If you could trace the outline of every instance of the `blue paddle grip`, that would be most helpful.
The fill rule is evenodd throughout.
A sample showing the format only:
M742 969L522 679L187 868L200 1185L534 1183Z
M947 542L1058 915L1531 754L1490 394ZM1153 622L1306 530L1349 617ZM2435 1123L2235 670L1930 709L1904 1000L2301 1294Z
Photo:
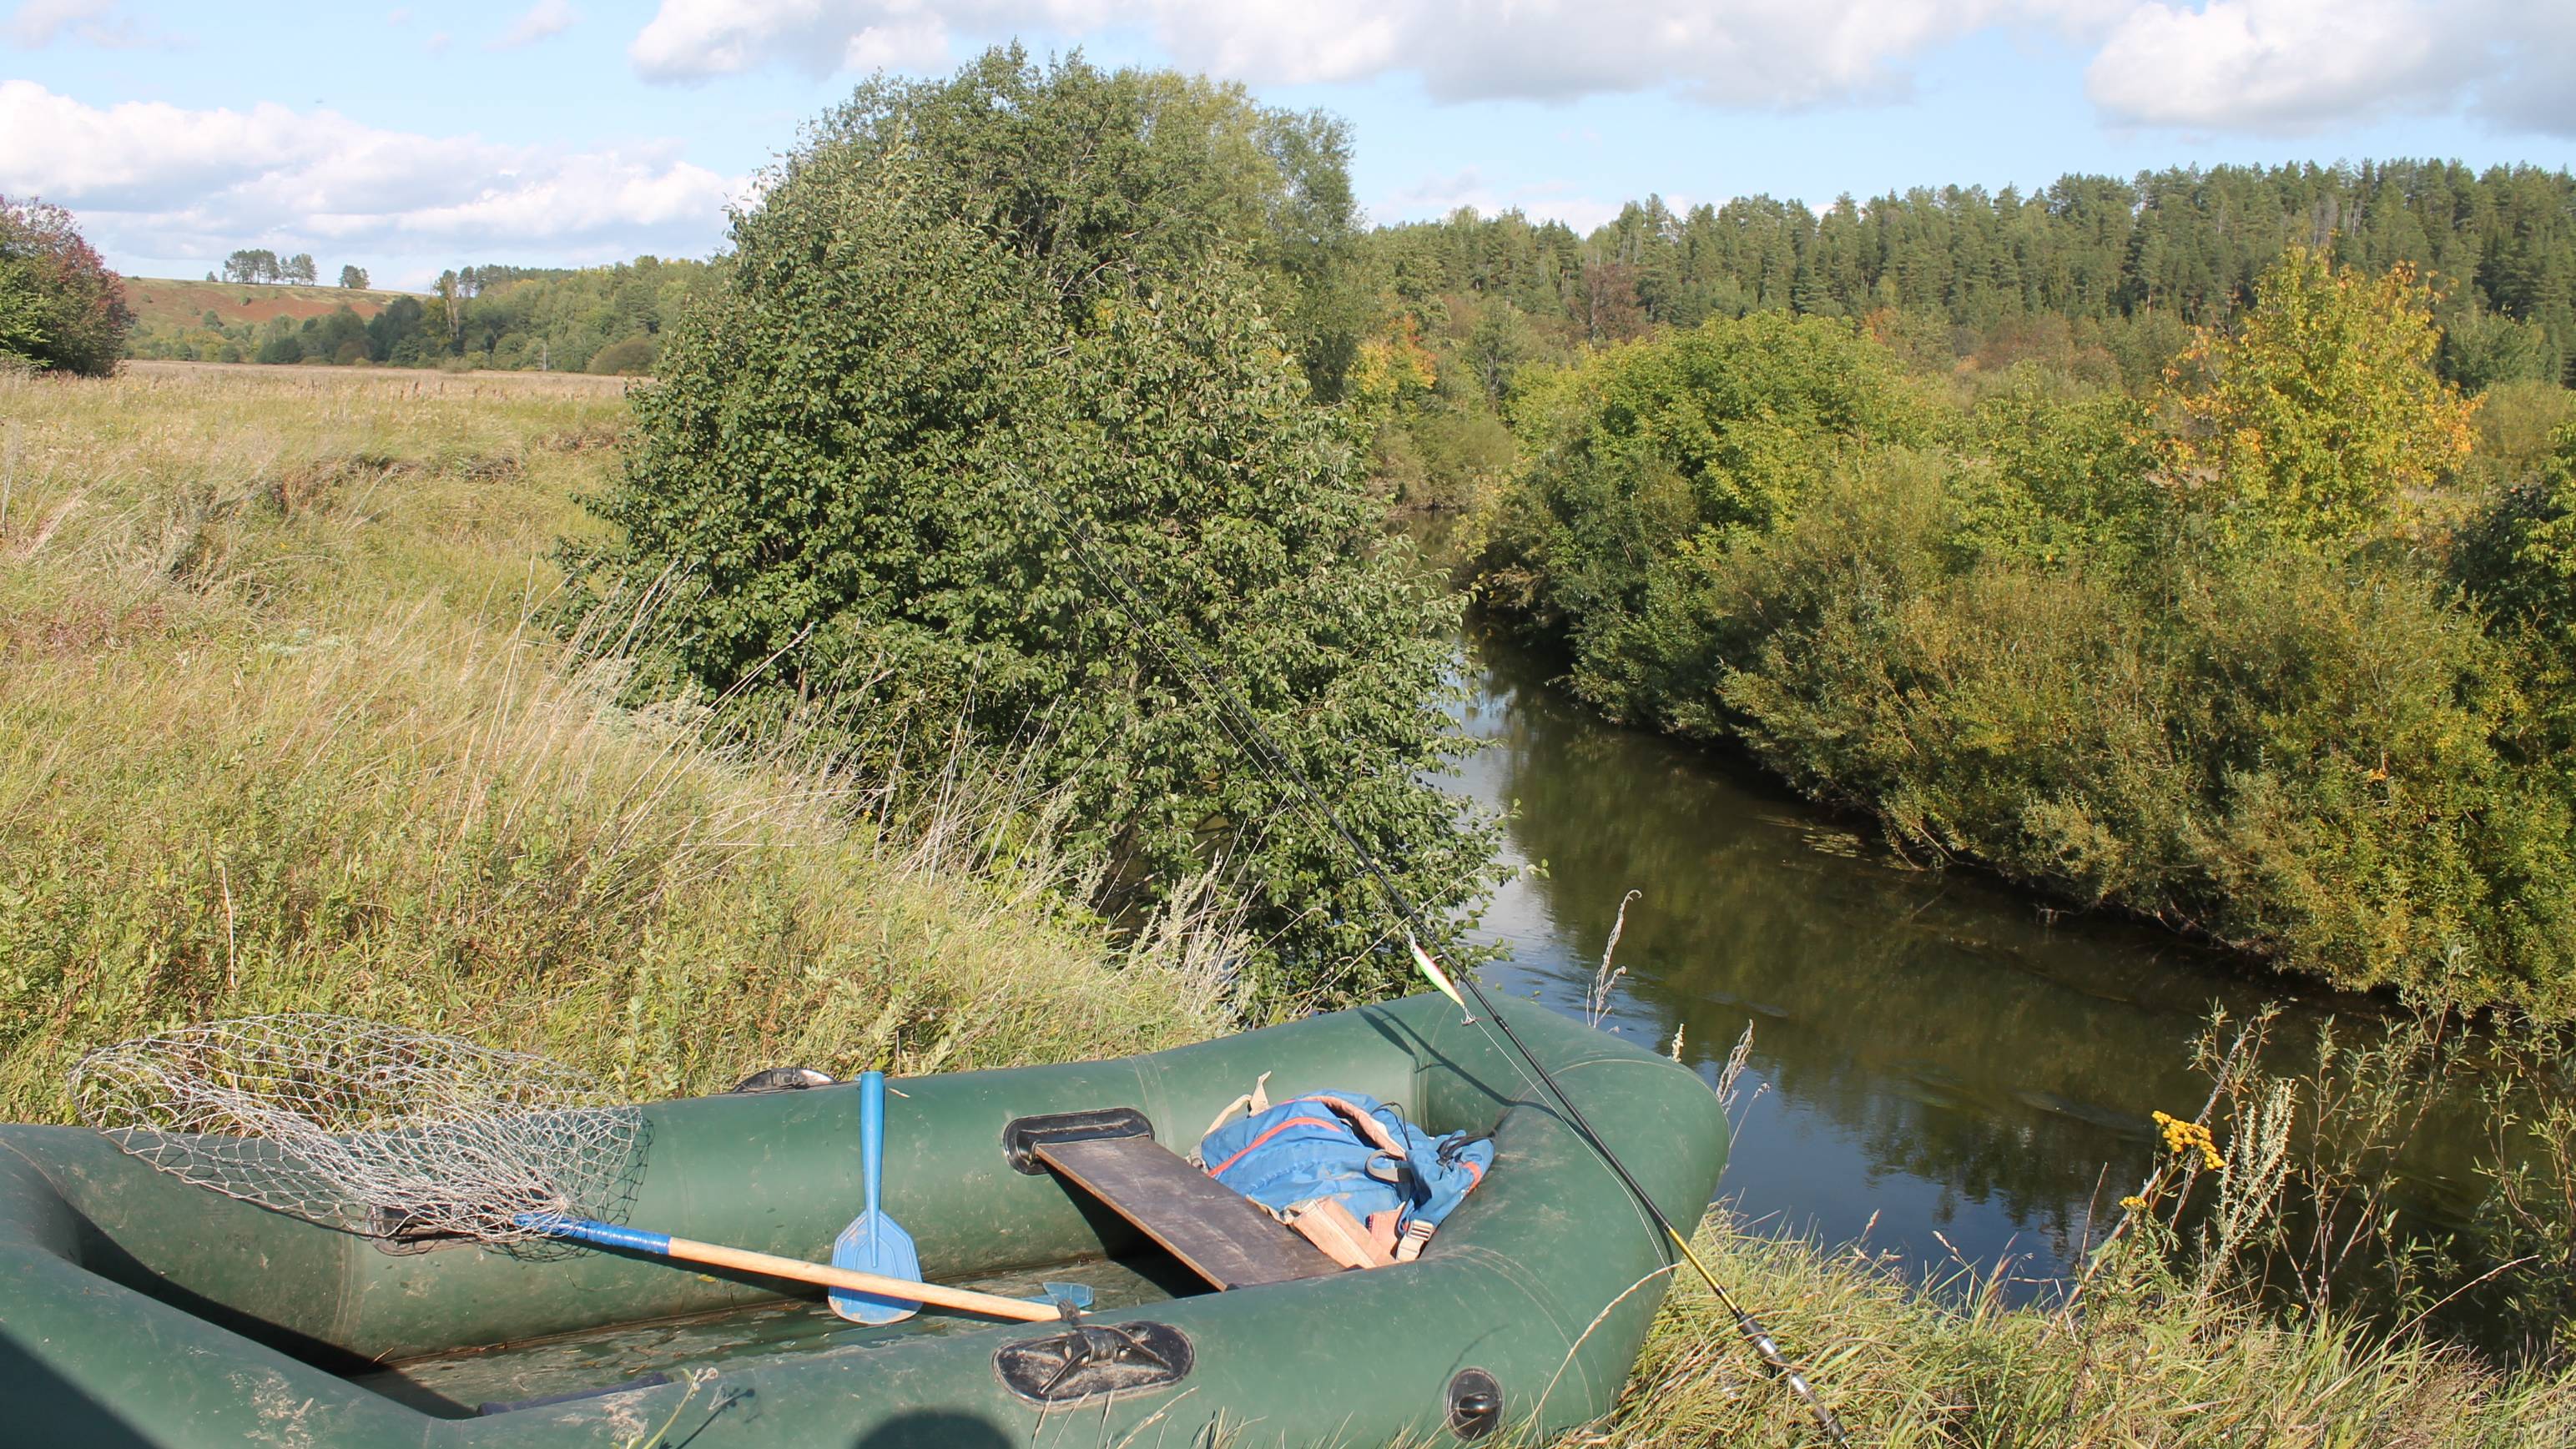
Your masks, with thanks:
M625 1249L665 1257L670 1256L671 1239L668 1235L591 1220L572 1218L554 1214L528 1213L517 1215L515 1220L521 1227L555 1236L575 1239L606 1247Z

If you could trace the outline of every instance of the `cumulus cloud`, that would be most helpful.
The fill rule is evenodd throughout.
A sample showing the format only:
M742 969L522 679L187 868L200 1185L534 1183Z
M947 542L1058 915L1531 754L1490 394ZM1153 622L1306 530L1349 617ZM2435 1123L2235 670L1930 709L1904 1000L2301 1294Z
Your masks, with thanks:
M626 249L707 250L721 235L724 206L748 184L690 164L667 145L579 152L491 143L474 136L430 136L371 128L330 110L301 111L265 102L245 110L191 110L152 101L95 108L26 80L0 80L0 193L40 196L78 210L93 241L121 252L167 257L216 255L254 241L403 251L463 248L479 254L611 244Z
M656 81L691 81L783 63L820 75L839 70L934 68L947 59L950 15L973 29L988 20L1008 29L1016 10L1045 11L1043 0L1020 6L1001 2L946 6L948 17L918 0L665 0L629 46L630 58L641 75Z
M2563 7L2516 0L2475 0L2438 6L2427 0L2211 0L2200 10L2152 2L2137 6L2111 31L2087 71L2087 92L2109 121L2210 132L2296 136L2400 115L2468 109L2507 127L2576 134L2576 16Z
M41 49L65 38L104 48L127 49L164 44L164 39L121 12L120 0L23 0L11 14L5 28L11 42L24 49Z
M690 81L784 64L811 72L941 69L966 47L1019 32L1072 41L1109 31L1146 35L1178 66L1259 84L1332 83L1409 73L1438 101L1500 99L1567 101L1602 93L1664 92L1714 107L1766 109L1903 99L1916 61L1936 48L1991 30L2052 34L2095 53L2086 82L2101 116L2116 124L2234 133L2294 135L2401 114L2467 109L2501 126L2576 135L2576 5L2525 0L1834 0L1512 0L1237 0L1218 6L1195 0L663 0L629 47L636 70L651 81Z
M1452 174L1434 174L1387 194L1371 208L1371 214L1382 222L1445 217L1463 207L1490 216L1517 209L1535 221L1561 221L1583 235L1616 217L1624 204L1582 194L1569 182L1549 180L1506 186L1487 178L1479 168L1471 166Z
M490 46L497 50L517 48L560 34L569 29L580 18L568 0L540 0L517 18L508 30Z
M1679 5L1666 0L1525 0L1503 7L1472 0L1238 0L1222 6L1175 0L663 0L629 49L638 71L651 80L688 81L779 63L813 70L935 66L950 58L953 45L1029 29L1073 38L1114 28L1143 30L1182 67L1252 82L1282 84L1348 81L1396 71L1414 72L1437 100L1504 98L1567 100L1592 93L1671 89L1706 104L1771 107L1902 94L1906 61L1925 49L2000 23L2091 35L2115 19L2128 0L1736 0L1724 5Z

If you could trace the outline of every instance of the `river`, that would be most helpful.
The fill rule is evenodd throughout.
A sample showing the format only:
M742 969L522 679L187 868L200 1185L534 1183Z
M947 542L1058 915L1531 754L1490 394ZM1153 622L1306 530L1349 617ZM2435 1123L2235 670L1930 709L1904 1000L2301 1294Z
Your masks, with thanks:
M2375 1017L2372 1002L2303 992L2157 930L2096 916L2068 916L1967 870L1919 870L1887 848L1867 822L1834 817L1693 746L1612 725L1549 688L1545 664L1491 637L1463 643L1464 731L1488 745L1460 759L1446 786L1491 808L1511 808L1505 858L1526 869L1484 912L1477 939L1509 950L1481 979L1579 1015L1623 897L1632 888L1606 1029L1666 1047L1680 1031L1683 1058L1712 1080L1748 1022L1754 1029L1738 1138L1720 1194L1756 1223L1890 1253L1911 1270L1938 1278L1962 1260L1987 1269L2004 1262L2020 1299L2042 1292L2116 1214L2156 1150L2150 1112L2194 1113L2208 1088L2189 1068L2189 1043L2214 1005L2241 1015L2268 1001L2290 1003L2282 1035L2300 1039L2326 1013ZM2475 1203L2474 1131L2421 1134L2405 1158L2399 1199L2411 1220L2454 1226Z

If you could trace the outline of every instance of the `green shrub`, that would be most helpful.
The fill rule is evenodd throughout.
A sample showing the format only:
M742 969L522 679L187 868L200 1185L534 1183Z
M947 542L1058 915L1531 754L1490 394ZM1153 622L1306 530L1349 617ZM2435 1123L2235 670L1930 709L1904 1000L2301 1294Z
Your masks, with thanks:
M40 201L15 201L0 195L0 364L97 376L112 373L134 321L119 277L78 234L69 211Z
M1969 858L2084 901L2114 903L2350 986L2400 985L2459 1002L2513 1001L2553 1015L2568 1011L2576 964L2569 802L2549 778L2518 768L2508 744L2523 724L2510 659L2421 569L2398 561L2333 566L2308 554L2191 546L2154 564L2152 583L2101 569L2055 568L1959 551L1955 492L1934 460L1890 454L1819 490L1792 525L1727 550L1683 551L1688 586L1659 591L1638 632L1661 724L1693 736L1738 738L1807 791L1874 810L1903 849L1922 858Z
M1615 715L1640 718L1653 708L1633 658L1635 613L1661 585L1655 571L1684 552L1703 553L1738 535L1763 532L1790 515L1837 463L1867 445L1921 439L1931 421L1886 348L1844 322L1767 312L1729 318L1611 350L1574 369L1548 377L1525 377L1515 409L1530 467L1491 520L1479 565L1510 603L1544 627L1564 632L1575 650L1575 688Z
M657 338L638 334L610 344L594 354L584 370L594 374L607 375L642 375L651 371L659 350Z
M1492 867L1488 836L1420 778L1455 741L1444 680L1453 607L1413 570L1378 555L1375 511L1357 481L1358 447L1343 419L1315 407L1286 340L1264 320L1256 281L1215 253L1185 262L1152 248L1122 253L1107 229L1035 239L996 220L1015 207L1054 219L1046 189L1149 203L1162 173L1122 174L1122 150L1011 177L1007 196L985 197L987 146L884 117L825 129L735 226L732 264L665 343L659 384L637 395L635 444L623 479L596 504L618 536L573 556L593 600L623 589L655 594L661 633L642 687L732 697L738 718L880 766L959 722L985 741L1032 740L1036 783L1071 791L1074 843L1102 863L1104 901L1116 911L1164 900L1216 864L1266 947L1245 966L1268 992L1347 1000L1411 977L1373 886L1288 786L1260 767L1199 677L1199 660L1247 700L1271 737L1436 920L1473 896ZM1080 308L1063 305L1068 279L1087 289Z
M2502 489L2489 507L2465 530L2452 562L2453 579L2484 612L2491 631L2513 655L2537 725L2529 738L2516 742L2518 753L2538 768L2553 769L2570 778L2576 791L2576 423L2557 430L2552 451L2537 460L2527 475Z

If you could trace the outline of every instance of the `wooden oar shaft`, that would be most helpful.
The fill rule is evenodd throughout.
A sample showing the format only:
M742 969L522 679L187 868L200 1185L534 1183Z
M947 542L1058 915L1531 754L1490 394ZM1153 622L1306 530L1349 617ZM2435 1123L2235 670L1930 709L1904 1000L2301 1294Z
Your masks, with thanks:
M668 1253L672 1258L833 1288L841 1288L934 1306L1029 1322L1054 1321L1061 1316L1055 1305L812 1263L797 1259L673 1237Z
M1053 1302L1031 1301L808 1262L804 1260L734 1248L589 1220L533 1214L520 1217L521 1225L557 1236L690 1262L830 1288L841 1288L938 1307L1026 1322L1053 1322L1062 1316Z

